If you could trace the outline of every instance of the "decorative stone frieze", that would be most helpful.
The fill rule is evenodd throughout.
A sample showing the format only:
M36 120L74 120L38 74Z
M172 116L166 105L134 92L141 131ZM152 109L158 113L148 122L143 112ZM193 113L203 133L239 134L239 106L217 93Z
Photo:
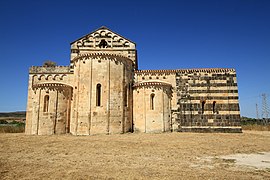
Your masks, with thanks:
M29 70L29 74L55 74L60 73L58 74L67 73L71 73L70 70L70 66L55 66L51 67L39 66L31 66Z

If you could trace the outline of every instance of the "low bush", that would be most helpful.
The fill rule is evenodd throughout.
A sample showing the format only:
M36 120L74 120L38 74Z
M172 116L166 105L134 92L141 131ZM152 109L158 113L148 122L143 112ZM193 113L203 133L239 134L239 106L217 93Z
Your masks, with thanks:
M7 124L0 126L0 133L21 133L25 132L25 124L23 123L19 123L15 124Z
M5 120L0 120L0 124L7 124L9 123Z
M242 129L244 130L248 130L261 131L270 131L270 125L263 125L253 124L250 124L246 125L242 125Z

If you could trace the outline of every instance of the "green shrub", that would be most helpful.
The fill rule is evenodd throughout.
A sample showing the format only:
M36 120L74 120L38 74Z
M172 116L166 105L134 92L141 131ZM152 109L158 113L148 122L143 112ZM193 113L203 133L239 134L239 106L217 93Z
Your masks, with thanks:
M251 124L247 125L242 125L242 129L244 130L248 130L263 131L270 131L270 125L262 125L254 124Z
M45 67L55 67L57 65L56 62L55 62L48 60L44 62L43 65Z
M0 125L0 133L23 133L25 130L25 123L21 122L13 121L9 123L7 123Z
M23 125L19 125L21 126L0 126L0 133L23 133L25 130L25 126Z
M5 120L0 120L0 124L7 124L9 123Z

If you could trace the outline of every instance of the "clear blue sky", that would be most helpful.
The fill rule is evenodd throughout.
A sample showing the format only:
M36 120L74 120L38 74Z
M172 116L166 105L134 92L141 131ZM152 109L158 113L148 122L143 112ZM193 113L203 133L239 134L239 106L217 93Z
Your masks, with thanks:
M167 69L190 68L235 68L237 72L240 102L241 116L256 117L255 104L258 103L260 112L261 104L260 94L264 93L268 94L268 103L269 107L270 91L270 0L187 0L178 2L169 0L149 1L144 0L128 1L113 1L67 0L63 1L51 0L30 0L19 1L9 0L0 2L0 56L1 60L0 73L1 88L0 99L0 112L26 110L27 95L28 69L32 65L36 66L42 65L43 61L49 59L55 61L60 65L69 65L70 42L104 25L116 32L137 43L139 69Z

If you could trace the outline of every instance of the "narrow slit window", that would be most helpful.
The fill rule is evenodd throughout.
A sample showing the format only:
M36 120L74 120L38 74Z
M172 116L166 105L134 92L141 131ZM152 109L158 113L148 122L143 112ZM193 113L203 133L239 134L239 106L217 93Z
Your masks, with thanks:
M150 110L154 110L154 99L155 95L153 94L151 94L150 97Z
M123 96L124 100L124 106L127 107L127 101L128 89L126 85L123 92L124 98Z
M204 114L205 106L205 101L202 101L202 114Z
M97 84L96 89L96 106L101 106L101 84Z
M49 95L45 95L44 98L44 103L43 112L48 112L49 106Z
M213 113L217 112L215 111L216 101L213 101Z

